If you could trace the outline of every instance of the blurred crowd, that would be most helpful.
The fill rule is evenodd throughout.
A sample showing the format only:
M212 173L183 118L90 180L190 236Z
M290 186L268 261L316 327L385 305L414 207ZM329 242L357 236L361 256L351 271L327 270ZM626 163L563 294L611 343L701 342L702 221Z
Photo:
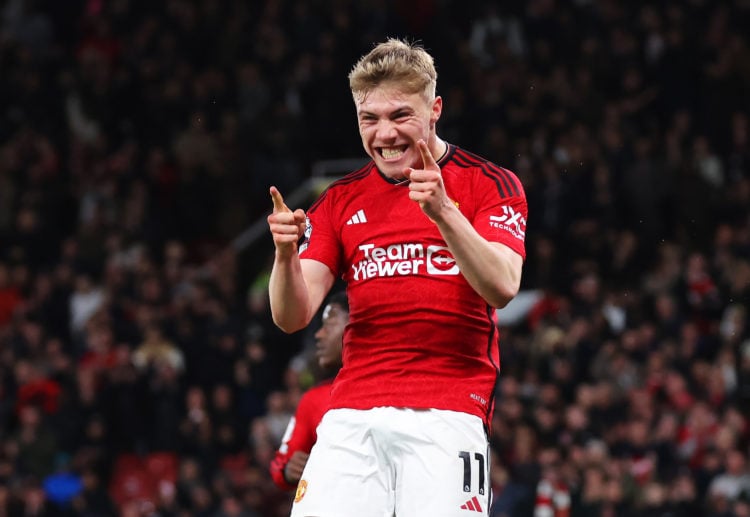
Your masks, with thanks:
M240 251L227 246L231 239L269 210L268 187L272 182L286 194L307 177L315 160L362 156L346 74L356 58L388 35L417 38L435 55L444 107L438 134L516 172L525 186L530 206L523 290L541 294L519 323L501 326L502 371L492 432L493 517L642 516L750 517L750 35L750 4L747 0L628 2L609 0L531 0L524 2L429 0L267 0L248 2L224 0L6 0L0 8L0 516L126 516L275 517L288 514L292 496L273 487L267 467L299 398L317 375L308 354L309 332L286 336L271 324L266 291L271 240Z

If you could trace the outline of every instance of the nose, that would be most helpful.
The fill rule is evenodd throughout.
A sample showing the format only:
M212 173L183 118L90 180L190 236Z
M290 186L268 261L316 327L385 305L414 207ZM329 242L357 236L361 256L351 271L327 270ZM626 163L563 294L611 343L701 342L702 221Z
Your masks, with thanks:
M395 122L387 119L379 121L376 128L376 138L383 141L394 140L397 136L397 134Z

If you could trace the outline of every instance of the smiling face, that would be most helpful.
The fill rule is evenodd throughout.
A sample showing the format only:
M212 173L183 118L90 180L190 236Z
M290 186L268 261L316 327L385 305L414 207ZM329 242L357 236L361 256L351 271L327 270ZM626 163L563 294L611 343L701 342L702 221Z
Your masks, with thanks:
M404 169L409 167L422 168L422 160L416 142L423 138L435 157L436 137L435 129L442 110L442 98L436 97L430 102L424 93L406 93L393 84L385 83L376 87L367 93L355 97L359 131L365 151L374 161L380 171L386 176L393 179L404 179Z

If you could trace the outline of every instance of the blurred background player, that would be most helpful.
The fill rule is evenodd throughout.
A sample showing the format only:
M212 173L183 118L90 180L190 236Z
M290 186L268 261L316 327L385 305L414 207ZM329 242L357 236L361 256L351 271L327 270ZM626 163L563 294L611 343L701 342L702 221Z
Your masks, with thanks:
M315 355L318 365L322 371L323 380L308 390L301 398L295 413L290 421L280 445L270 466L271 475L277 486L284 490L294 489L300 478L311 449L317 438L316 428L329 406L331 385L336 374L341 366L342 347L345 328L349 321L349 308L345 292L339 292L331 296L322 313L322 325L315 334Z

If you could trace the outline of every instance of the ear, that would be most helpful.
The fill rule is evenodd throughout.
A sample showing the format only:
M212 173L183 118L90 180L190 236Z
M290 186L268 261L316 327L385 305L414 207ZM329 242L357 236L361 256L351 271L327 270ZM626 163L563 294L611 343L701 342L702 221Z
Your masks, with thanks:
M438 96L432 101L430 122L434 125L438 120L441 116L443 104L442 97Z

